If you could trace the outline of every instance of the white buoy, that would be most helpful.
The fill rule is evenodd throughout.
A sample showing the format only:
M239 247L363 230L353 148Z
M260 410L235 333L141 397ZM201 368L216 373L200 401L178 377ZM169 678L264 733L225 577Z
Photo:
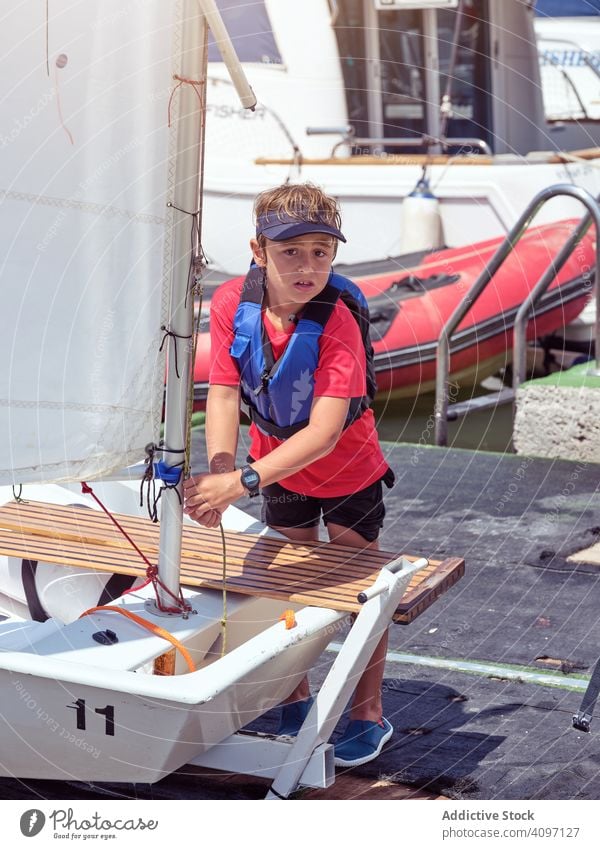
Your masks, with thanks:
M423 174L413 190L404 200L402 204L401 220L400 249L402 254L423 250L433 249L444 245L443 227L441 218L439 201L432 192L424 170Z

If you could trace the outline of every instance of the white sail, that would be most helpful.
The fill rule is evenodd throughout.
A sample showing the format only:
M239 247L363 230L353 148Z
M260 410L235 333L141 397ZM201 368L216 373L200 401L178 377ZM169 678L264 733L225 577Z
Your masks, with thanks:
M0 483L93 478L143 458L145 444L156 439L163 403L164 357L159 353L167 301L164 240L168 177L168 104L173 85L171 62L173 4L155 0L123 4L118 0L98 2L55 0L47 5L36 0L25 0L2 14L0 64L3 92L0 102L0 202L2 322L0 337Z

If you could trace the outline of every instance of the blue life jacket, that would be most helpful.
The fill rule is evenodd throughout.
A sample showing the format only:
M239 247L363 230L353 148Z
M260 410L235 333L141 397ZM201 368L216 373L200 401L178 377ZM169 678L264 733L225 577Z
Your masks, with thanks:
M234 339L229 352L237 364L240 372L242 397L248 408L251 419L263 432L283 440L307 426L313 401L314 377L319 357L319 339L339 298L346 304L359 325L366 354L367 374L367 391L365 396L351 399L345 427L360 417L371 404L376 391L373 351L369 335L369 313L366 298L358 287L345 277L331 272L327 284L316 300L309 301L304 307L282 356L276 362L261 316L265 292L264 270L253 265L244 282L239 305L234 318Z

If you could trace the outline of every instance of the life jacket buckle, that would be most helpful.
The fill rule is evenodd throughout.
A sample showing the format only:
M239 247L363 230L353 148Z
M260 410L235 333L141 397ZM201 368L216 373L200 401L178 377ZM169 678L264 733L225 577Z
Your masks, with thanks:
M268 370L264 370L260 377L260 383L253 391L253 395L257 396L264 390L268 388L270 378L270 374Z

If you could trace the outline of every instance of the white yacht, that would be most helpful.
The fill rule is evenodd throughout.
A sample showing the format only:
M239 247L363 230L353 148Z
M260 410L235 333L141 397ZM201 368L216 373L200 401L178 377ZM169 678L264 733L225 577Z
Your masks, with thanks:
M222 0L218 3L260 104L250 116L239 109L214 44L210 48L207 136L208 168L205 177L206 202L204 248L214 268L228 274L243 272L247 266L252 202L257 191L285 181L312 180L340 199L348 243L338 252L341 263L366 263L441 243L456 247L505 234L540 188L563 182L581 185L595 195L600 191L597 154L585 125L574 123L577 135L545 120L533 3L510 0L303 0L301 14L294 0L260 0L246 5ZM441 233L402 204L425 174L443 227ZM579 216L583 210L576 201L560 197L549 202L537 217L539 223Z

